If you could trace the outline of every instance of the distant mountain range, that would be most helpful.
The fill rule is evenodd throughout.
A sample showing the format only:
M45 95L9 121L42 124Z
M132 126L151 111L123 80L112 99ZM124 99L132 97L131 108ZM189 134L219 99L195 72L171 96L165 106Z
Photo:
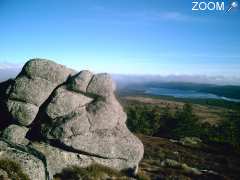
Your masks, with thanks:
M203 84L192 83L176 82L161 82L163 83L157 82L145 82L147 83L137 84L130 84L126 87L124 88L131 89L131 87L135 89L146 89L154 87L155 88L166 88L170 89L187 90L195 91L205 93L209 93L224 97L229 98L236 99L240 99L240 86L225 85L219 86L221 85Z
M224 84L220 86L220 83L210 83L215 81L211 80L210 82L210 78L203 83L196 77L196 81L194 82L192 76L192 81L188 82L189 81L185 82L184 81L183 77L181 80L176 78L174 79L170 79L174 77L163 78L163 77L159 78L146 76L139 78L141 77L134 77L136 78L129 76L130 77L124 76L114 76L115 81L117 82L119 92L120 91L125 91L132 92L136 91L140 92L147 89L152 88L165 88L170 89L187 90L199 92L204 93L209 93L228 98L236 99L240 99L240 86L238 85L224 85L225 84L229 84L226 82L221 84Z
M214 76L216 77L204 76L178 75L161 76L159 75L122 75L112 74L113 79L115 80L117 84L118 90L123 90L121 89L130 90L133 86L135 90L137 89L145 89L150 87L159 88L164 88L184 90L192 90L207 93L211 93L219 96L223 96L229 98L240 99L240 78L234 77ZM0 67L0 82L8 79L13 78L19 73L21 68L16 66L17 67L8 67L4 68Z
M113 79L121 86L122 86L135 83L156 82L154 83L163 82L178 82L204 84L226 85L233 85L240 86L240 77L238 76L234 77L230 76L218 76L198 75L169 75L165 76L159 75L126 75L116 74L112 74Z
M195 83L206 84L227 85L239 85L240 87L240 76L238 76L234 77L222 75L224 76L218 76L198 75L169 75L165 76L161 75L130 75L116 74L112 74L113 79L117 82L119 86L128 85L130 82L130 84L134 83L153 82L182 82ZM23 65L19 64L14 64L6 63L4 64L0 64L0 81L2 81L6 80L10 78L14 78L20 71Z

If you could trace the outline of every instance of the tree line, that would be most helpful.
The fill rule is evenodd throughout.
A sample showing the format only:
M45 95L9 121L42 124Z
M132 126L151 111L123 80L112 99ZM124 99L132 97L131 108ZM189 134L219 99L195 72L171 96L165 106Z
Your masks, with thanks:
M141 133L147 135L154 136L158 136L178 139L184 137L196 137L200 138L205 141L211 142L226 143L235 146L240 147L240 113L235 111L230 113L227 118L215 125L211 125L208 123L200 123L198 117L194 114L192 105L190 103L186 103L182 108L178 108L175 112L172 112L169 107L161 108L159 106L140 104L132 104L125 107L128 117L127 121L127 125L130 130L136 133Z

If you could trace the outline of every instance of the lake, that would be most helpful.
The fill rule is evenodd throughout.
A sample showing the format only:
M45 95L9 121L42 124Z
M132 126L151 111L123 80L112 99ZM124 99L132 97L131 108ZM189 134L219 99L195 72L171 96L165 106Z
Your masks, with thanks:
M240 99L233 99L224 97L209 93L205 93L192 90L181 90L177 89L161 88L149 88L145 90L145 94L152 95L170 96L177 98L185 98L202 99L220 99L228 101L236 102L240 102Z

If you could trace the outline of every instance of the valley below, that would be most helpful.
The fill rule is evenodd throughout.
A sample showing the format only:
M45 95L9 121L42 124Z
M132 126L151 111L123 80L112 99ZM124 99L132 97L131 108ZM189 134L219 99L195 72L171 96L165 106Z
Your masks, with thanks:
M209 140L200 139L200 142L188 142L188 140L195 137L188 137L188 131L182 130L182 138L172 135L167 135L161 132L159 133L150 133L143 128L136 125L134 129L137 129L136 134L143 143L145 152L144 157L140 164L140 173L145 175L151 179L155 180L162 179L179 179L183 180L200 179L224 179L228 180L232 179L237 180L240 175L240 153L239 148L228 143L220 142ZM160 113L160 120L167 109L170 114L174 114L181 109L183 109L187 102L182 99L177 99L157 96L137 95L128 95L119 97L120 101L128 114L128 124L132 125L129 121L132 121L131 116L141 119L137 122L148 121L147 115L141 118L141 113L145 114L150 110L149 116L155 113L155 110ZM236 112L236 109L232 109L227 107L209 105L202 103L191 102L193 115L198 119L198 123L203 125L208 124L210 128L212 127L216 127L227 119L229 115ZM198 130L193 128L192 136L196 135L197 137ZM132 115L133 111L137 112L136 116ZM202 134L212 134L207 131ZM185 132L187 136L183 136ZM156 123L153 127L158 125Z

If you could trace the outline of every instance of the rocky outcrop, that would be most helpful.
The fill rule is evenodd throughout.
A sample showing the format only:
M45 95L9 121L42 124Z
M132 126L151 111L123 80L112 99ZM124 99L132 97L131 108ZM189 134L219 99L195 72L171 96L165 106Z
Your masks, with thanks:
M76 72L72 70L48 60L32 60L27 62L20 73L15 80L15 81L10 90L9 94L9 98L7 104L9 111L14 119L20 124L26 126L31 124L35 118L38 112L40 106L44 103L55 88L60 84L64 83L70 75L72 75Z
M121 106L114 95L115 85L109 75L104 73L100 74L94 74L88 71L77 72L48 60L35 59L27 62L20 73L12 83L6 89L6 97L4 101L11 118L8 119L10 125L2 130L0 148L7 156L12 157L18 156L19 164L23 166L31 178L35 180L52 179L53 175L61 172L61 170L69 166L76 165L84 167L97 163L120 170L131 170L135 172L143 155L143 144L128 129L125 124L126 116ZM28 158L30 162L23 163ZM39 176L33 176L37 171ZM34 142L37 138L38 143ZM29 168L31 168L32 174L30 172Z

